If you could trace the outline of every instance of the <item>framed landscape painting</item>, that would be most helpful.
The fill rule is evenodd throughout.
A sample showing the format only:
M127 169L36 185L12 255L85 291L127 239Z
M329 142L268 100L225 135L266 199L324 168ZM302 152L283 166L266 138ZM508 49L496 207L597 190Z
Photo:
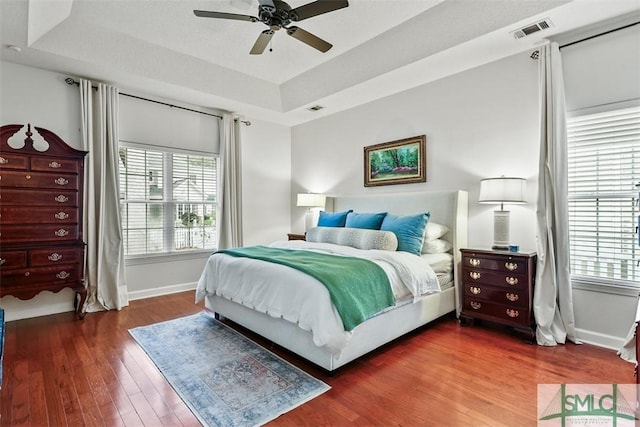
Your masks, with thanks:
M409 138L364 147L364 187L372 186L426 182L426 136L422 135Z

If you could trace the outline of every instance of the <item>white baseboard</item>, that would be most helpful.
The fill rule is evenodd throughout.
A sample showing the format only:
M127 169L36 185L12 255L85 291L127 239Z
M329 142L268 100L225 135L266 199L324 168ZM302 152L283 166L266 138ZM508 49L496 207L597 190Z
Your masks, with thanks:
M186 283L167 286L148 289L138 291L128 292L129 301L136 300L165 295L187 291L196 289L197 282L192 282L190 283ZM195 300L195 293L194 295L194 302Z
M616 337L595 332L587 330L576 328L576 338L580 341L586 344L589 344L617 351L624 345L625 341L625 337Z
M0 301L0 306L5 309L5 322L56 314L70 312L74 311L73 305L74 293L71 289L64 289L56 294L46 291L42 292L29 300L20 300L12 296L5 296ZM186 283L131 292L128 293L129 301L176 293L191 290L195 290L197 282ZM126 301L123 301L122 307L129 305Z

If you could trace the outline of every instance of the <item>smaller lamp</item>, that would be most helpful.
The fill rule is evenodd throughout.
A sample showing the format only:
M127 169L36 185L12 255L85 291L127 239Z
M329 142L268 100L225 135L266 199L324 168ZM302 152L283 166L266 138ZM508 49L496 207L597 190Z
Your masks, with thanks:
M297 196L297 207L307 207L308 209L305 215L305 232L306 232L313 227L315 214L314 213L314 208L317 212L320 209L325 207L326 196L321 194L309 193L299 193Z
M504 250L509 250L510 211L504 211L504 204L522 204L526 203L525 196L525 190L526 180L523 178L503 177L495 178L482 179L480 188L479 203L491 203L500 204L500 210L494 210L494 244L491 249Z

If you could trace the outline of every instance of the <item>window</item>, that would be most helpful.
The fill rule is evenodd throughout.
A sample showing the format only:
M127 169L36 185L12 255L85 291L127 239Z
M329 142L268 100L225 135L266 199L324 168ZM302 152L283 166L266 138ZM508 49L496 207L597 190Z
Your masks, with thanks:
M571 265L572 275L576 280L598 284L610 284L640 286L640 268L638 264L640 257L640 243L636 229L639 219L638 193L640 188L635 186L640 182L640 106L569 118L567 123L568 137L568 197Z
M123 229L125 256L141 256L210 249L214 248L216 240L216 217L217 157L198 155L121 145L119 150L120 162L120 194Z

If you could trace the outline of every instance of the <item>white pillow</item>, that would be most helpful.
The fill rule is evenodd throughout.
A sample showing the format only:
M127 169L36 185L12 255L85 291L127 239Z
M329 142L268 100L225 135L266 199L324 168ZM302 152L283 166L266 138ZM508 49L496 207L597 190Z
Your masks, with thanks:
M453 247L451 243L445 240L441 239L433 239L435 240L425 241L423 245L422 252L424 254L436 254L449 252Z
M443 236L450 230L447 226L430 221L429 221L425 229L425 242L441 238Z
M433 268L435 273L450 273L453 269L453 256L448 253L441 253L437 254L425 254L421 255L421 258L428 262L431 267Z
M392 251L396 251L398 244L396 235L390 231L385 231L355 228L331 227L315 227L306 232L306 241L313 242L329 243L361 249L367 250L374 249Z

